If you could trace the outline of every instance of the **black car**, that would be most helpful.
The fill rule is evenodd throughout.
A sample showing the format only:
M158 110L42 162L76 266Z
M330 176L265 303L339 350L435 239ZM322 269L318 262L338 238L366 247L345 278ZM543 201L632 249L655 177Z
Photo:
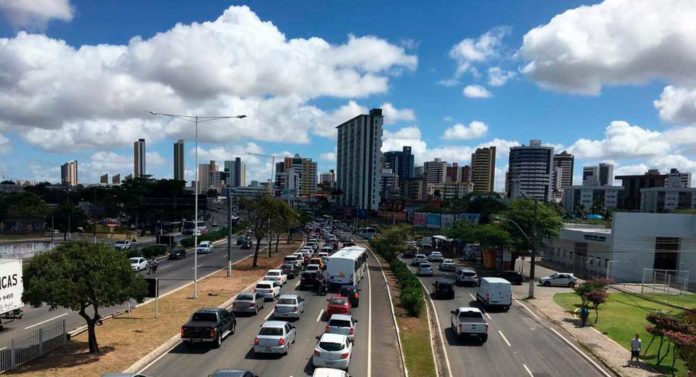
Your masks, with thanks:
M502 278L508 281L512 284L521 285L523 282L523 276L519 273L515 271L505 271L500 273L499 273L495 276L501 278Z
M352 285L342 285L338 290L339 295L344 297L348 297L352 307L355 308L359 306L359 301L360 297L359 292L360 290L356 287Z
M240 248L243 249L251 249L252 245L252 242L248 239L245 240L245 241L240 244Z
M191 318L181 329L181 339L185 346L189 346L195 343L207 343L211 344L215 347L219 347L224 339L229 335L234 334L236 327L236 319L233 313L231 313L224 309L218 308L204 308L195 312Z
M403 257L406 258L413 258L417 252L411 248L403 253Z
M242 237L238 237L236 243L238 246L243 244L245 242L249 241L249 238L245 236L240 236Z
M186 250L183 248L177 248L170 252L169 256L168 254L168 259L172 260L174 259L178 260L186 258L187 254Z
M300 267L297 264L293 263L284 263L281 268L283 272L283 273L287 275L288 279L293 279L298 275L300 271Z
M433 284L434 289L433 292L433 297L437 299L454 299L455 295L454 286L454 281L447 279L437 279Z

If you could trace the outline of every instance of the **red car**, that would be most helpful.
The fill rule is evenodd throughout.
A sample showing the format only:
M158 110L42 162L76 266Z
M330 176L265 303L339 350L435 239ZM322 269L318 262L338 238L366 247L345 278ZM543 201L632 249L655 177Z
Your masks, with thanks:
M343 314L350 315L352 311L352 307L350 302L347 297L339 296L334 296L328 300L329 302L327 308L326 313L329 318L334 314Z

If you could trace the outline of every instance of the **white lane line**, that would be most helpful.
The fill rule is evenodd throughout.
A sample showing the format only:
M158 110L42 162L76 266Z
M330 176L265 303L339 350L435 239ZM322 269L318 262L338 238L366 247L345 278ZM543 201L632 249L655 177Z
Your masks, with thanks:
M274 313L274 310L271 310L265 317L264 319L265 321L269 319Z
M534 377L532 373L526 364L522 363L524 364L522 364L524 368L530 377Z
M298 281L297 281L296 285L295 283L295 288L299 287L301 283L301 280L300 280Z
M324 309L321 309L316 319L316 322L319 322L321 319L324 312Z
M427 294L428 290L422 280L419 277L418 279L426 293L424 294L431 305L433 310L438 333L440 340L441 345L445 359L447 370L447 376L451 377L453 376L451 367L448 355L447 350L444 343L445 333L442 329L437 313L437 309L436 309L433 301L429 294ZM425 310L428 317L428 329L430 330L431 317L429 310ZM433 342L431 342L431 350L433 354L433 360L437 360L434 347ZM436 362L436 370L439 374L439 371Z
M67 315L71 313L64 313L62 314L49 319L35 324L27 327L25 327L25 330L31 329L32 328L46 323L56 319Z
M498 332L502 338L509 347L511 347L511 345L509 341L507 339L502 332L503 331L498 330Z
M476 300L476 297L471 293L469 293L469 296L474 300Z
M538 316L525 305L519 300L517 299L513 299L516 301L534 317L538 320L542 320Z
M581 350L552 327L548 327L552 331L559 337L569 345L577 352L581 355L606 377L612 377L612 375L608 373L602 368L593 360L583 352Z
M367 377L371 377L371 371L372 349L372 301L371 284L371 280L369 268L369 265L366 261L367 266L368 288L368 294L369 298L368 303L368 339L367 352L368 356L367 361Z
M487 316L487 318L490 320L492 320L492 317L486 312L483 313Z

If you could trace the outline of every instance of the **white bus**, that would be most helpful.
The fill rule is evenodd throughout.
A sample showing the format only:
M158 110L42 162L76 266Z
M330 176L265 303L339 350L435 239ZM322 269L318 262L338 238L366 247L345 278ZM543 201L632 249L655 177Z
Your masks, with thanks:
M329 289L334 289L344 285L357 285L364 276L367 271L367 261L368 255L365 248L357 246L343 248L332 255L328 257L326 271Z

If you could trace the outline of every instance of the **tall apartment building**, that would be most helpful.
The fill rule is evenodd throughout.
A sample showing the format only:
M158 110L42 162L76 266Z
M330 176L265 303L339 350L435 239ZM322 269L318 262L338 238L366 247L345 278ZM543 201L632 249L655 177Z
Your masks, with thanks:
M461 168L460 174L461 178L461 182L466 183L472 183L473 185L472 174L472 169L470 165L466 165L462 167Z
M296 154L292 157L286 157L283 162L284 168L287 172L291 168L293 172L299 176L299 190L296 195L305 196L310 196L317 192L317 163L313 162L311 158L303 158L298 154Z
M112 176L112 185L120 185L121 181L120 174L116 174Z
M524 197L546 201L551 201L553 192L553 170L554 148L549 146L542 146L540 140L531 140L528 146L511 147L509 158L509 169L506 176L506 188L507 196L511 198L517 198Z
M185 140L181 139L175 142L173 147L174 149L174 160L173 169L174 167L173 176L174 180L181 181L185 181L184 170L185 167L184 162L184 141Z
M496 153L496 146L491 146L486 148L477 148L471 157L471 172L472 181L474 185L473 190L474 193L489 193L494 192L494 185Z
M228 160L224 161L224 172L227 173L227 180L226 185L230 187L243 187L247 185L246 170L246 164L242 162L240 157L236 157L235 160Z
M381 175L381 199L384 203L389 200L398 199L399 197L399 176L392 171L392 169L383 168Z
M78 185L78 164L76 160L74 160L64 163L66 164L61 165L61 182L63 186L74 187Z
M391 169L394 174L398 175L399 179L408 179L413 177L414 163L414 155L412 154L410 146L404 146L402 151L390 151L384 153L384 161L385 167Z
M599 181L600 185L605 186L612 186L614 182L614 176L613 172L614 168L613 164L603 163L598 164Z
M209 179L210 175L210 164L199 164L198 166L197 189L199 194L207 193L210 187L210 183Z
M134 144L134 170L133 177L136 178L142 177L142 176L147 174L146 171L146 146L145 139L140 138Z
M449 166L447 166L446 171L446 177L445 182L452 183L462 182L460 181L462 180L461 173L461 167L458 166L458 163L453 163Z
M412 179L413 178L421 178L421 180L424 176L424 167L422 166L414 166L414 171Z
M641 194L640 209L641 212L672 212L678 209L691 209L696 208L696 189L685 185L683 177L690 173L681 173L676 169L672 169L670 173L667 175L665 187L659 187L643 188L640 190Z
M600 186L599 173L599 166L583 166L583 180L582 184L585 186Z
M109 177L108 173L100 176L100 180L99 182L101 186L107 186L109 183Z
M333 169L328 172L320 174L320 183L321 183L327 187L331 188L335 187L336 178L335 176L335 172Z
M381 176L381 156L383 117L381 109L373 109L367 114L359 115L338 126L337 151L337 188L341 190L343 194L338 197L338 204L347 207L371 210L377 210L380 202Z
M564 151L562 153L554 155L554 167L559 169L554 171L558 174L558 178L556 180L558 183L557 187L555 187L556 191L562 191L567 188L573 186L574 160L574 156Z
M426 183L431 184L435 184L444 183L446 180L447 166L447 162L443 161L439 158L435 158L435 161L428 161L424 163L423 170L424 179Z

